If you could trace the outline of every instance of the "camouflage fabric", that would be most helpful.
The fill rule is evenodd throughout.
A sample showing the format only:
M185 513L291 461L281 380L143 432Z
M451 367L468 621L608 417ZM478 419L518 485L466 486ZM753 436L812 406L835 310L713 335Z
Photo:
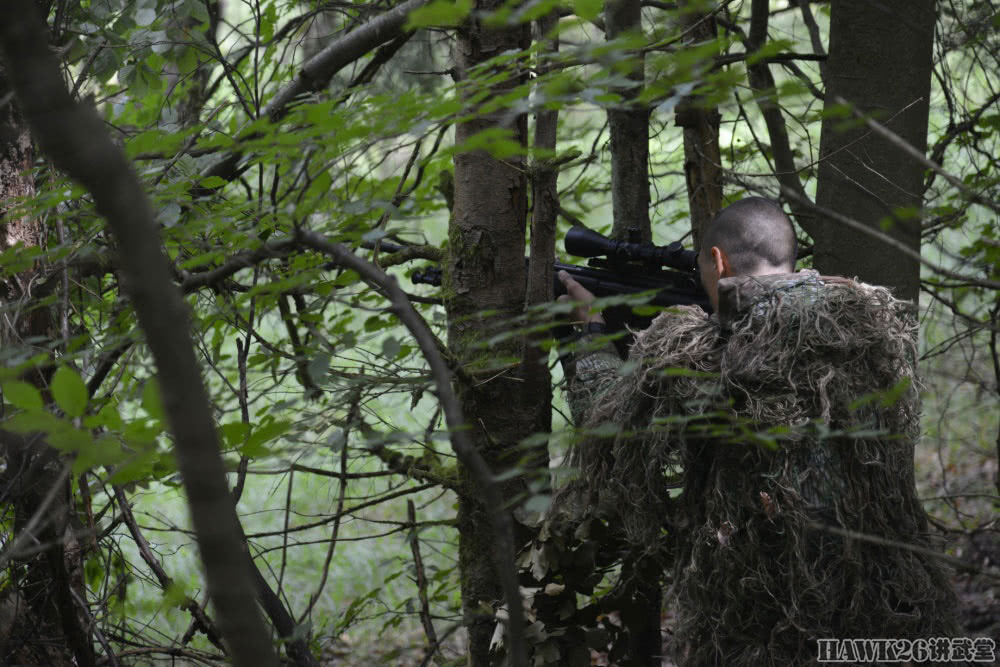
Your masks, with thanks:
M919 434L919 400L914 366L917 328L910 304L893 299L889 290L809 271L795 274L730 278L720 281L720 312L708 318L697 309L681 308L663 314L637 336L627 365L613 358L609 349L580 354L568 391L577 425L589 432L571 456L582 477L573 491L557 501L546 534L563 536L545 543L533 565L552 563L579 548L558 523L593 527L595 520L624 537L629 553L656 559L671 572L678 610L674 658L681 665L799 665L815 661L816 639L836 637L928 637L954 634L953 595L939 561L906 545L932 550L926 518L914 488L913 447ZM679 475L684 489L673 499L665 487ZM544 574L556 582L560 576L551 567Z
M581 424L589 407L597 401L605 389L614 383L618 376L618 372L624 363L612 345L596 346L597 336L591 334L581 337L577 345L582 351L576 354L573 361L574 369L569 380L567 398L574 423Z

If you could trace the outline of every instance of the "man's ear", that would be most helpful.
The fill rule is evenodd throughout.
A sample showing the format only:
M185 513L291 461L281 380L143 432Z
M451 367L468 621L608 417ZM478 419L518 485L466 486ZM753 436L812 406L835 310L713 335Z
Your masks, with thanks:
M711 254L711 260L713 268L720 278L728 277L732 275L731 269L727 255L725 251L714 245L710 250Z

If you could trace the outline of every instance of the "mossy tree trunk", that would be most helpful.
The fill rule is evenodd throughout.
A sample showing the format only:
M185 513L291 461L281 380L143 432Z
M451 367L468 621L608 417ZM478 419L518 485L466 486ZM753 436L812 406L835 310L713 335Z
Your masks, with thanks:
M518 155L498 159L483 149L456 153L453 214L449 229L449 254L445 268L445 304L448 316L448 343L464 372L457 388L473 441L495 474L516 467L526 470L538 467L545 457L518 446L524 438L544 428L550 418L548 376L523 363L530 340L523 335L488 344L490 338L515 326L510 320L523 312L526 299L525 249L528 187L524 159ZM489 646L495 623L492 611L502 596L494 565L494 537L488 516L471 475L461 470L458 519L460 539L459 560L464 621L469 634L469 664L476 667L490 664ZM498 29L483 25L477 16L501 7L500 0L478 0L472 17L459 31L456 53L456 70L471 94L480 89L472 69L503 53L524 48L530 43L530 25ZM456 127L456 141L459 145L483 130L501 128L510 132L514 140L525 146L526 117L501 109L482 114ZM527 496L527 480L518 476L503 483L504 498L511 508ZM491 85L487 100L524 82L524 71L515 69ZM526 536L515 528L515 541L521 544Z

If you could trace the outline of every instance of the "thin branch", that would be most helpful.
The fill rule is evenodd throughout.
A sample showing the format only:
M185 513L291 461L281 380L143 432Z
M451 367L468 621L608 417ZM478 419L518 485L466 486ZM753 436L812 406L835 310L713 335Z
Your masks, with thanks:
M797 193L782 186L781 191L783 195L788 197L812 211L877 239L926 266L937 274L945 276L961 282L966 285L983 287L995 290L1000 290L1000 281L977 278L960 274L937 265L926 259L917 251L879 230L832 210L818 205L807 199L801 198Z
M300 623L310 616L312 610L321 595L327 581L332 560L336 547L342 518L347 486L347 480L342 476L346 474L347 462L349 428L357 421L362 397L360 389L354 390L344 430L340 456L340 468L339 493L336 512L337 517L333 524L327 552L320 581L315 592L311 594L306 609L299 618Z
M383 446L372 447L371 452L387 465L390 471L395 474L404 475L413 479L429 482L456 492L460 492L460 485L457 479L445 477L421 465L421 459L413 456L404 455L399 452Z
M385 494L346 509L341 512L313 522L271 531L264 531L248 535L249 538L275 537L287 534L309 530L337 521L342 516L347 516L369 507L379 505L393 499L439 486L435 483L427 483L417 486L404 488L390 493Z
M71 585L68 589L74 601L78 606L105 652L106 660L111 667L121 667L115 654L107 640L97 624L86 603Z
M992 360L997 393L1000 394L1000 350L998 350L998 341L997 328L995 327L991 330L990 345L990 351ZM992 318L995 323L1000 315L1000 295L997 300L992 312ZM998 426L998 431L996 445L997 462L1000 464L1000 426ZM1000 465L998 465L994 481L999 494L1000 492Z
M313 232L302 230L297 235L298 240L305 245L330 257L341 266L355 271L363 278L379 286L389 297L391 304L390 309L413 335L430 368L449 430L452 447L460 462L467 468L483 494L483 501L493 525L495 541L495 564L511 619L507 625L508 643L513 666L520 667L527 664L524 636L524 617L514 558L513 530L509 514L505 511L499 486L487 464L467 436L468 428L457 397L451 386L451 373L426 322L416 311L394 279L373 265L356 256L346 247L330 242L322 236Z
M21 548L23 543L29 539L35 539L34 532L44 520L50 520L48 510L63 489L63 485L70 474L71 466L66 464L28 521L0 553L0 570L3 570L9 561L22 557Z
M915 148L908 142L883 125L858 111L842 97L837 97L835 101L839 104L849 106L854 116L864 122L871 130L891 143L928 169L939 175L968 198L972 202L985 206L996 213L1000 214L1000 203L986 199L980 193L976 192L963 183L962 180L945 171L942 167L926 157L923 153Z
M410 530L409 540L414 561L415 573L415 578L418 590L418 597L420 604L420 617L429 645L426 655L433 655L438 645L438 640L431 616L429 602L427 594L427 580L419 545L419 537L415 513L415 506L412 500L407 500L407 513Z
M774 174L781 185L782 191L788 190L795 193L790 206L795 219L811 238L816 238L818 231L818 223L808 215L808 207L802 202L810 200L801 182L790 145L787 128L776 97L775 81L766 62L758 62L747 67L749 81L755 92L754 96L767 127L775 164ZM763 48L766 42L770 7L768 0L753 0L751 24L748 36L743 39L747 52L754 52Z
M159 583L161 590L167 592L173 584L172 578L167 575L159 561L154 554L135 519L128 501L121 486L113 485L113 492L124 522L143 559L147 564ZM222 639L214 623L197 602L188 595L178 607L189 612L193 618L195 629L201 630L212 644L223 653L227 652L223 644Z
M287 114L294 100L323 89L334 75L345 66L357 60L373 49L400 36L410 12L425 4L430 0L410 0L372 19L365 24L336 39L319 53L302 65L294 80L282 88L261 111L260 116L269 118L273 122L277 122ZM238 174L238 164L242 156L242 151L234 151L213 164L202 174L202 178L217 176L229 181ZM250 139L253 135L241 139Z
M806 25L815 54L825 56L825 52L822 41L819 27L811 11L809 4L809 0L794 0L800 7L803 20ZM820 61L820 68L821 76L825 81L825 62Z

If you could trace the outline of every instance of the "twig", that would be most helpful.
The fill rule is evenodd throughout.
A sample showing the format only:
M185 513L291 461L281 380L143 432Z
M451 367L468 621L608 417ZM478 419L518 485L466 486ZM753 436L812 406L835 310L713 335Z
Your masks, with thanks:
M356 389L353 394L344 431L343 441L341 445L340 468L339 493L335 519L333 526L320 582L315 592L311 595L306 608L300 617L299 623L303 622L311 613L312 609L322 593L329 575L329 571L337 543L346 494L347 480L342 476L346 474L349 428L357 420L362 396L361 389Z
M98 626L96 620L90 612L87 605L71 585L68 589L73 599L80 609L105 652L106 658L109 664L113 667L121 667L114 652Z
M288 527L280 530L266 531L250 534L249 538L275 537L288 533L299 532L319 527L338 520L342 516L347 516L369 507L381 504L393 499L439 486L435 483L427 483L421 485L401 489L394 492L385 494L346 509L341 512L331 516L327 516L317 521L292 527Z
M448 628L434 645L428 647L426 655L420 665L420 667L428 667L441 644L452 634L463 625L460 623L455 623Z
M448 478L425 466L420 465L423 459L410 455L406 455L384 446L374 446L370 451L386 464L392 474L404 475L413 479L430 482L459 494L463 492L457 479Z
M157 580L161 588L165 593L173 584L173 579L168 576L155 556L140 529L135 519L128 501L121 487L115 484L112 488L124 521L135 543L139 549L141 556L150 568ZM199 604L189 596L185 596L180 608L187 610L193 617L196 628L201 630L215 647L224 653L227 652L220 635L214 624Z
M427 592L427 581L419 546L419 540L413 500L407 500L408 519L410 526L409 540L414 560L417 588L420 605L420 617L429 645L427 652L428 656L434 655L438 641L431 617Z
M861 120L873 131L887 140L926 168L941 176L950 184L968 197L970 201L977 203L988 208L996 213L1000 213L1000 203L988 200L967 186L958 178L945 171L941 166L926 157L924 153L916 149L908 142L877 121L858 111L843 98L838 96L835 100L838 104L848 106L855 117Z
M277 589L282 590L287 565L288 545L289 536L288 531L292 509L292 500L295 477L295 471L293 467L288 473L288 478L283 516L283 527L281 548L281 559L277 581Z
M998 394L1000 394L1000 351L998 351L998 344L997 328L993 327L991 331L990 344L990 349L994 372L994 376ZM998 316L1000 316L1000 297L998 297L995 305L992 311L992 317L993 321L997 321ZM1000 463L1000 426L998 426L998 431L996 445L997 462ZM998 493L1000 493L1000 467L999 465L995 475L995 483Z
M808 0L794 0L800 7L803 20L809 33L814 52L818 55L825 55L819 27L811 11ZM819 65L820 69L821 78L825 80L826 70L825 62L821 61Z
M236 340L239 384L238 395L241 417L241 423L250 427L247 361L254 332L254 324L256 312L256 295L250 298L249 310L247 318L247 332L241 344L240 339ZM234 504L238 504L244 489L249 461L249 457L241 452L237 473L237 480L232 492ZM260 266L254 266L252 286L257 287L260 273Z
M941 267L926 259L917 251L879 230L832 210L818 205L805 198L800 197L798 193L782 185L781 193L817 213L828 218L869 235L877 239L926 266L936 273L962 282L963 284L983 287L995 290L1000 290L1000 281L976 278L960 274Z
M791 208L795 219L811 238L817 238L818 222L810 219L808 212L809 198L802 184L791 148L786 124L776 96L775 81L766 62L758 62L748 66L748 79L755 93L754 98L766 124L774 158L774 174L783 190L794 191L796 195L791 202ZM747 52L755 52L763 48L767 39L769 8L768 0L753 0L751 24L748 36L743 39Z
M119 652L119 657L144 656L159 654L175 657L185 658L189 660L201 662L207 665L216 665L221 660L220 656L208 654L191 649L176 647L153 647L140 647L128 649ZM102 665L107 664L108 660L104 658L97 664Z
M390 311L394 313L414 337L430 368L449 429L451 444L456 455L482 490L484 504L493 525L495 541L495 564L510 616L507 628L509 650L513 667L524 667L527 663L524 635L524 615L517 577L511 517L505 510L499 486L492 472L482 456L467 437L467 425L457 397L451 385L451 373L425 320L419 315L394 279L375 266L353 254L348 248L328 241L325 237L310 231L298 230L297 241L332 258L342 267L353 270L366 280L378 285L387 295L391 302Z

